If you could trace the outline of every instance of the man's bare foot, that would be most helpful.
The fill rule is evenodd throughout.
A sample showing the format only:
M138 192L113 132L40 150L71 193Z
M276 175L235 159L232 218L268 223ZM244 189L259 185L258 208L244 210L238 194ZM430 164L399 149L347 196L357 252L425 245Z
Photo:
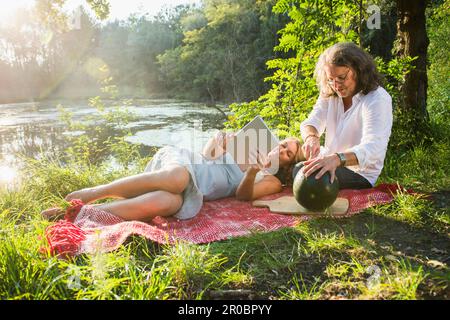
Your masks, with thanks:
M63 217L64 217L65 212L66 211L60 208L51 208L41 212L41 215L47 220L57 220Z
M79 199L85 204L87 204L96 200L100 198L98 192L97 188L93 187L95 188L86 188L81 190L75 191L67 195L65 198L66 201L70 201L75 199Z

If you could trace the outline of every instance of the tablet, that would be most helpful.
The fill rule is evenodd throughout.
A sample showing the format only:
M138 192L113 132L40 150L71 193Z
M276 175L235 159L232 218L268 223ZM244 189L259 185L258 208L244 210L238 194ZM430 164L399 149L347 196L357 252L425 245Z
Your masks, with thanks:
M233 157L237 164L245 165L256 164L250 159L250 155L258 152L267 156L267 154L279 144L278 138L274 135L260 116L256 116L253 120L246 124L242 129L237 132L235 136L227 145L227 150Z

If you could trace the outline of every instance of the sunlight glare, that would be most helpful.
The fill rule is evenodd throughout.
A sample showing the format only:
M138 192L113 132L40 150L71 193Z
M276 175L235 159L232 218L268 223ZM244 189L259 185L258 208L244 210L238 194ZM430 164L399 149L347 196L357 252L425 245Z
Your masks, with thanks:
M2 1L1 6L0 15L0 19L1 21L5 20L9 20L15 14L17 10L21 8L28 7L28 8L34 5L35 1L33 0L17 0L13 1Z
M0 183L3 184L9 184L14 181L17 176L17 171L13 168L5 165L1 165L0 168Z

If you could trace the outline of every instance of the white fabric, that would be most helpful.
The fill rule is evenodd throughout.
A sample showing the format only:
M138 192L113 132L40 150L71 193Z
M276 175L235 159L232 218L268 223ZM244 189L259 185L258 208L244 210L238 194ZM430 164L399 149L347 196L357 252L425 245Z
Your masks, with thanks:
M254 184L258 183L259 182L264 178L266 174L262 171L258 171L255 177Z
M306 138L304 127L310 125L316 128L320 136L326 131L325 144L321 151L323 156L339 152L354 152L360 165L346 167L366 178L374 186L383 166L392 126L392 99L385 89L379 87L375 90L370 92L366 95L359 93L352 97L352 106L345 113L342 98L333 96L329 98L319 98L310 115L300 126L302 138Z

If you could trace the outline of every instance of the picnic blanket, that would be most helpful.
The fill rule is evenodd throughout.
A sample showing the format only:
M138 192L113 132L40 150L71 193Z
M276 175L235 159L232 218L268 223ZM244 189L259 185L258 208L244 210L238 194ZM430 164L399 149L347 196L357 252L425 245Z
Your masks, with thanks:
M227 198L208 202L205 202L201 210L194 218L187 220L181 220L171 217L156 217L151 222L127 221L107 212L97 209L95 205L84 205L77 203L68 212L65 219L57 222L47 228L45 235L49 245L50 254L65 255L75 255L83 253L110 252L118 248L130 235L139 235L161 244L172 244L182 241L199 244L223 240L235 237L249 235L255 232L268 232L287 227L292 227L303 221L312 218L308 216L283 215L270 212L268 208L253 207L250 202L239 201L234 198ZM372 206L391 202L399 189L405 190L396 184L382 184L374 188L361 190L341 190L338 196L349 200L349 209L343 217L349 217ZM292 188L286 188L280 193L268 196L263 198L269 200L292 194Z

